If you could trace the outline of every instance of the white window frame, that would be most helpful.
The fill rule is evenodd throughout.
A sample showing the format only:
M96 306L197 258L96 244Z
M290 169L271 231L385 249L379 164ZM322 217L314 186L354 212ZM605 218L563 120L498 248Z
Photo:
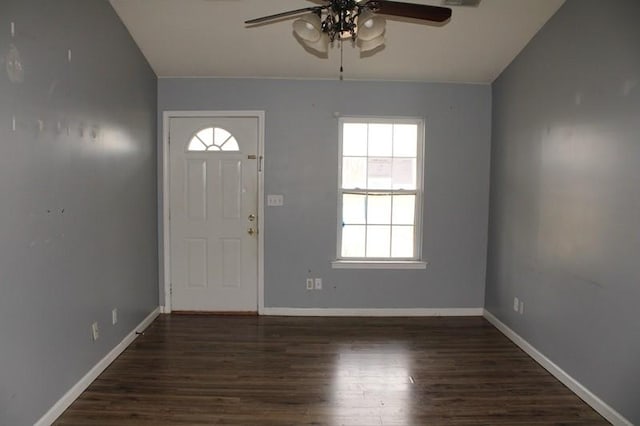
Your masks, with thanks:
M338 198L336 259L331 266L336 269L359 269L363 268L378 269L425 269L427 264L422 258L423 212L424 196L424 168L425 146L425 119L417 117L378 117L347 116L339 118L338 183ZM417 124L416 185L416 190L374 190L364 189L364 193L408 193L416 195L415 206L414 241L414 258L394 258L390 257L378 258L345 258L341 257L343 224L342 213L342 207L343 193L354 193L354 189L342 189L343 145L343 129L345 123L388 124Z

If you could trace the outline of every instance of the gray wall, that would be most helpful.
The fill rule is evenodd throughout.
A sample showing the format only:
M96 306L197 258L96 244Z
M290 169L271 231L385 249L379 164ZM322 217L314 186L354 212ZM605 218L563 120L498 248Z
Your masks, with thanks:
M23 84L10 83L3 60L0 69L0 425L15 426L32 424L157 306L156 161L156 78L107 1L65 0L3 0L0 5L0 52L4 58L12 42L21 52L25 71ZM95 343L90 340L90 323L99 321L101 336ZM120 323L111 326L111 308L120 310ZM11 21L16 22L16 37L11 41L9 31ZM72 49L72 63L67 63L68 48ZM16 130L12 131L12 116L16 117Z
M640 301L640 60L640 3L636 0L569 0L493 85L493 123L490 236L487 275L486 307L495 315L571 375L634 423L640 424L640 327L637 305ZM514 295L525 301L523 316L512 311Z
M488 212L491 95L489 86L440 84L233 79L159 79L158 112L170 110L264 110L266 115L265 168L265 193L284 194L284 207L265 207L265 306L270 307L391 308L446 308L483 306ZM430 263L426 270L399 271L331 270L330 262L336 255L337 176L338 170L338 126L335 112L345 115L418 116L426 119L426 148L424 230L424 256ZM309 270L313 277L323 277L324 290L311 292L304 289Z

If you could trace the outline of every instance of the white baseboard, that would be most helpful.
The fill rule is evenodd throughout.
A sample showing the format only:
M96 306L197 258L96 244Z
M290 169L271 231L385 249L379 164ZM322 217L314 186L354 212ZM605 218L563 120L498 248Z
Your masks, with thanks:
M34 426L47 426L52 424L86 389L136 338L136 332L142 331L148 327L159 314L160 308L158 307L153 311L136 327L115 347L102 359L83 377L59 400L36 422Z
M501 332L556 378L566 386L607 420L617 426L633 426L632 423L625 418L561 368L534 347L514 331L485 309L484 312L484 317Z
M159 309L159 314L164 314L169 313L171 312L167 312L167 310L165 306L164 305L160 305L158 309Z
M446 308L442 309L436 308L366 308L359 309L327 308L293 308L271 307L265 307L261 314L273 316L343 316L380 317L421 317L444 316L482 316L484 312L483 308Z

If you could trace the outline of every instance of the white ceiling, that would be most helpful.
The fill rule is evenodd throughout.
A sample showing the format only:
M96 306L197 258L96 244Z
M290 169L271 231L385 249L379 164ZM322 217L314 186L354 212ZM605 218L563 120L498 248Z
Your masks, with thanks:
M113 6L159 77L247 77L333 79L339 76L340 54L339 48L330 49L328 58L320 58L306 51L292 35L292 19L247 29L243 22L248 19L318 4L304 0L110 0ZM491 83L513 59L562 4L565 0L482 0L479 7L453 7L453 15L449 23L441 27L427 25L407 20L387 19L386 47L370 57L360 57L359 50L346 42L344 48L344 79L402 80L440 82ZM407 0L414 3L440 5L440 0Z

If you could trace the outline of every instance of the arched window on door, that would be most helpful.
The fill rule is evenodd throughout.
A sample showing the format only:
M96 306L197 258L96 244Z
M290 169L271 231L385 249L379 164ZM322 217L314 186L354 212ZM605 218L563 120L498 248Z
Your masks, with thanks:
M237 141L233 135L225 129L217 127L209 127L199 131L193 136L188 145L188 151L191 152L216 151L223 151L228 152L239 151L239 146Z

